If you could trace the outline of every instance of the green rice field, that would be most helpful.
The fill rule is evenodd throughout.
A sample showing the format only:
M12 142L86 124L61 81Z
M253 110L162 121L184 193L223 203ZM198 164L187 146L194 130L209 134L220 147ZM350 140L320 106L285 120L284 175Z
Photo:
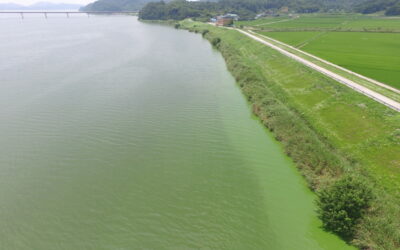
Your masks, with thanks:
M352 15L348 14L338 15L313 15L308 15L280 17L278 17L274 23L274 18L265 18L252 21L240 22L237 24L256 29L259 33L291 45L358 73L400 89L400 18L360 15L356 14Z
M378 17L360 16L362 17L355 18L343 24L341 27L346 28L354 28L369 29L386 30L391 31L395 31L399 32L400 30L400 18L398 17Z
M330 15L328 16L310 16L288 17L286 22L277 22L269 24L265 23L264 24L259 27L268 28L335 28L339 26L343 25L357 17L355 17L344 15Z
M353 71L400 89L400 33L384 33L362 32L260 32L263 34L294 46Z
M290 16L269 17L250 21L240 21L236 23L239 25L250 26L254 26L262 29L283 31L288 30L292 31L297 30L297 31L304 30L331 30L354 31L370 31L393 32L400 32L400 17L390 17L374 16L354 14L309 14L297 15L295 14Z

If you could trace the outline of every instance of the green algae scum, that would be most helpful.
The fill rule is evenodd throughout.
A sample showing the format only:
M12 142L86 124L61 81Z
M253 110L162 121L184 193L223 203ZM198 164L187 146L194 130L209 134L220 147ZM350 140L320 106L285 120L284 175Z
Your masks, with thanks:
M11 18L0 21L0 52L7 60L0 60L0 150L1 242L1 249L270 249L333 249L352 249L339 238L322 230L315 212L315 198L289 158L285 156L282 148L255 117L229 72L221 55L211 47L208 41L187 32L157 25L139 23L134 17L49 18L36 18L21 20Z

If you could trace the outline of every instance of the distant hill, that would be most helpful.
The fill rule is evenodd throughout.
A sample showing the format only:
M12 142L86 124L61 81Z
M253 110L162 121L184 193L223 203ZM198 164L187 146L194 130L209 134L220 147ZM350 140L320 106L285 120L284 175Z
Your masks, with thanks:
M179 19L184 17L208 16L211 14L229 12L239 13L241 17L251 18L256 14L268 10L274 10L286 7L291 11L302 13L319 12L349 12L372 13L385 10L387 15L397 15L396 13L400 12L400 0L200 0L188 2L181 0L167 0L163 1L159 0L98 0L93 3L81 8L81 10L88 11L139 11L149 3L144 16L160 17L162 15L166 18ZM162 2L166 2L165 6Z
M26 6L22 6L17 4L11 3L0 3L0 10L15 10L20 9L24 7Z
M219 0L215 2L193 1L176 0L168 3L160 2L152 2L145 5L141 10L139 14L139 18L153 20L166 20L171 19L180 20L186 18L193 18L204 21L215 15L220 15L226 13L233 13L238 14L240 19L244 20L253 19L257 14L264 13L289 13L293 12L298 13L304 13L325 12L332 13L355 12L356 7L368 1L395 1L393 0Z
M192 0L191 3L219 3L220 6L228 7L233 11L238 8L247 10L250 12L256 12L268 9L274 9L286 6L293 10L301 12L330 11L350 11L354 9L354 6L359 5L369 0ZM160 3L161 2L186 2L182 0L106 0L98 0L80 9L87 11L140 11L147 3L154 2ZM370 0L372 1L394 1L392 0Z
M154 2L158 2L162 1L167 3L173 1L185 1L183 0L98 0L85 6L80 9L80 10L85 11L138 11L142 9L147 3ZM192 0L190 1L203 2L216 2L219 0Z
M75 4L59 3L39 2L36 3L28 6L20 5L12 3L0 3L0 10L78 10L82 5Z
M85 11L138 11L148 3L154 1L158 1L156 0L98 0L85 6L80 9L80 10Z

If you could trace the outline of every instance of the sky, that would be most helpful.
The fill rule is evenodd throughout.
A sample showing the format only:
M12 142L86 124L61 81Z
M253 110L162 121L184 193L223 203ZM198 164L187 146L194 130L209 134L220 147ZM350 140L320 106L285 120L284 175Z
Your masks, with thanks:
M12 3L24 5L29 5L38 2L43 2L60 3L70 3L86 5L87 4L96 1L94 0L0 0L0 3Z

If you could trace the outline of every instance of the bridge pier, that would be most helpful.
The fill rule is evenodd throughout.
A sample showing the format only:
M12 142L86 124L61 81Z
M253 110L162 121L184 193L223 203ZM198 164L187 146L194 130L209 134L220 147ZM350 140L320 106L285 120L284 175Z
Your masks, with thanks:
M70 13L66 12L67 18L69 18L69 14Z
M21 13L20 11L21 19L24 19L24 15L22 11Z
M48 12L44 12L45 19L47 19L48 18L47 13Z

